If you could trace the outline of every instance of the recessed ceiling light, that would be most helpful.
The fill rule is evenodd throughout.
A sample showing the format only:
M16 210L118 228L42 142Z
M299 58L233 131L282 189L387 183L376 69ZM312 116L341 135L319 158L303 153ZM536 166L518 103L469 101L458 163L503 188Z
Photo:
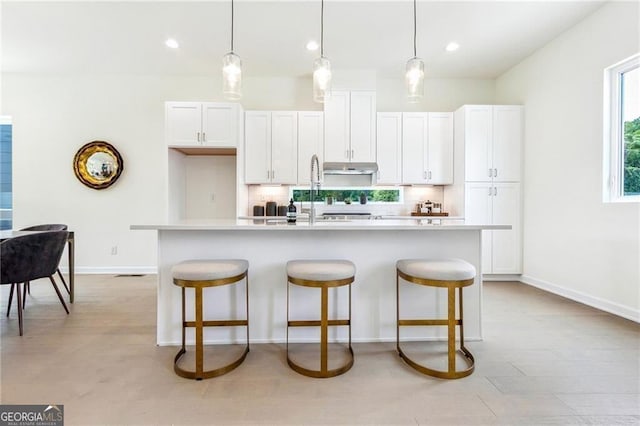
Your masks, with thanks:
M459 49L460 45L458 43L454 42L450 42L446 47L446 51L451 52L453 52Z
M310 51L316 51L319 47L318 43L314 40L310 40L306 45L306 49Z
M170 48L176 49L179 47L179 43L174 39L170 38L165 41L165 45Z

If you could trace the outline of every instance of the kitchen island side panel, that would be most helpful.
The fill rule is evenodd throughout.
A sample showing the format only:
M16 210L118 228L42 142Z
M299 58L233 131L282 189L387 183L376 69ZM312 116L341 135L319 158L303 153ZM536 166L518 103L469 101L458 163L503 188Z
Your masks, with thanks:
M312 230L278 231L258 229L250 231L218 230L158 230L159 253L157 327L157 345L178 345L181 340L180 288L172 284L171 267L180 261L192 259L242 258L249 260L249 307L250 338L253 343L284 342L286 335L286 262L295 259L348 259L356 264L356 276L352 288L352 339L357 342L395 341L396 335L396 287L395 262L402 258L460 258L472 263L479 272L480 259L481 231L476 229L419 231L413 230ZM446 317L446 291L407 283L401 281L402 318ZM237 285L206 289L204 295L204 313L206 319L223 319L228 316L241 318L244 314L244 282ZM464 289L465 339L481 340L481 281L478 275L475 284ZM290 285L290 311L292 319L318 319L320 310L319 291ZM244 334L243 327L205 329L205 343L243 342ZM446 338L446 327L403 327L400 334L403 340ZM332 290L329 313L344 316L348 313L347 288ZM302 342L316 340L319 334L318 327L290 330L290 340ZM330 339L347 340L347 327L333 327ZM193 317L193 292L187 290L187 320ZM193 342L193 330L187 330L187 342Z

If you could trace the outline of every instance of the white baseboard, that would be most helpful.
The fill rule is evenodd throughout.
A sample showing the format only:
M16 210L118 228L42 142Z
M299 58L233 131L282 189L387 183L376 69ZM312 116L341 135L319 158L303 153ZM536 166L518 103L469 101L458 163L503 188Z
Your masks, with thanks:
M615 315L628 319L640 324L640 310L634 309L620 304L596 297L590 295L582 292L566 288L549 282L525 275L520 276L520 282L578 302Z
M116 267L75 267L75 274L94 274L117 275L129 275L131 274L136 275L140 274L144 275L157 273L157 267L153 266L125 266L127 267L120 266ZM68 266L64 266L60 268L63 273L68 273Z
M368 338L352 339L352 343L396 343L395 337L388 338ZM286 340L281 338L267 339L258 339L250 338L250 344L286 344ZM245 344L245 340L235 339L231 341L225 340L205 340L203 343L207 345ZM447 341L446 337L426 337L422 338L402 338L400 342L441 341ZM320 343L317 339L291 339L288 343ZM157 346L180 346L182 341L165 341L157 344ZM482 338L474 337L469 338L465 336L465 342L482 341ZM341 339L334 341L328 343L336 343L347 344L348 340ZM187 339L186 345L194 345L194 340Z
M521 276L523 275L517 274L482 274L482 277L483 281L521 281Z

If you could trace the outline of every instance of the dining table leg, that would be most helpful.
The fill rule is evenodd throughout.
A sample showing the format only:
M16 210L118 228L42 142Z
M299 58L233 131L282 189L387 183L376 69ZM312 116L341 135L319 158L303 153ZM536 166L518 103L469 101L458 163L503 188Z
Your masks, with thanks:
M74 261L75 257L74 248L75 243L74 240L74 232L70 230L68 238L68 256L69 272L68 270L69 276L69 297L70 303L74 303L74 288L75 274Z

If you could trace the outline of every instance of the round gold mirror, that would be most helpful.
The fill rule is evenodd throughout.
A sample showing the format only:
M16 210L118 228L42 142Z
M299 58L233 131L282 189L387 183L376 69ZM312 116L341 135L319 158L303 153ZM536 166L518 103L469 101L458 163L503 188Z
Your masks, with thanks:
M124 167L122 158L117 150L109 143L102 141L94 141L84 145L79 149L74 158L74 172L76 176L83 184L94 189L103 189L109 187L118 179L122 172Z

